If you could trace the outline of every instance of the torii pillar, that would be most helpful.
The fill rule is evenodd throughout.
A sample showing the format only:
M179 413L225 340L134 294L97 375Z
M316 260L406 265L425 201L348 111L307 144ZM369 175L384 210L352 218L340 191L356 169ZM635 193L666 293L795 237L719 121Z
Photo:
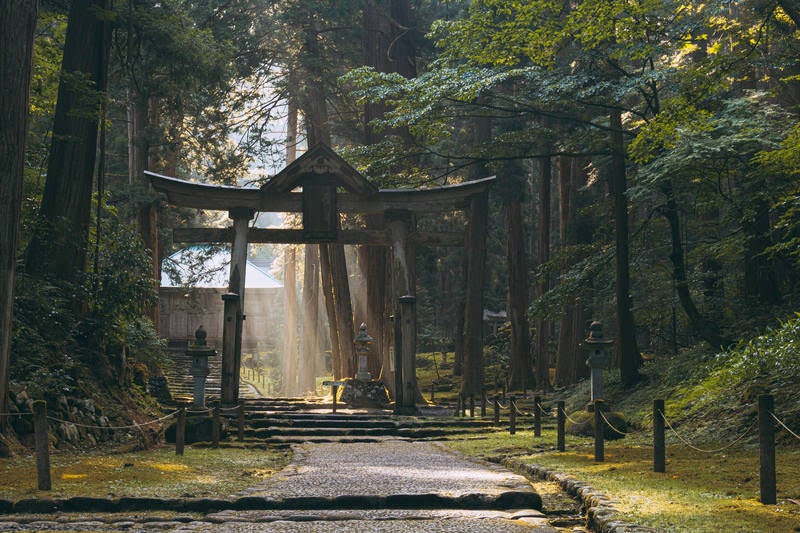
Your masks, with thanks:
M248 252L248 239L249 221L254 217L254 210L247 208L234 208L229 211L229 216L233 221L234 238L232 244L228 292L222 296L224 302L223 336L221 382L221 404L226 405L234 405L238 403L241 360L242 334L244 315L245 280L247 256Z
M410 414L416 412L416 395L417 391L416 372L416 299L415 295L416 281L415 250L409 236L415 230L414 217L410 211L400 210L391 210L384 213L390 237L392 254L392 275L396 305L395 319L401 321L396 325L395 334L400 336L400 342L395 338L395 346L400 356L395 366L395 412L399 414Z

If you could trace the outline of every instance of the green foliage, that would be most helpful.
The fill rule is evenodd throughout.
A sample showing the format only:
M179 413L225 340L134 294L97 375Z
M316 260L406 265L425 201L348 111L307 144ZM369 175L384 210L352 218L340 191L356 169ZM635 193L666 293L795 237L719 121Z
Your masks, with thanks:
M97 245L90 248L89 261L93 268L85 276L84 287L88 293L89 311L86 322L91 326L84 334L90 335L94 343L112 353L126 352L127 356L145 363L154 371L165 361L162 342L158 339L152 322L146 318L149 309L157 305L157 293L152 276L152 261L135 228L122 221L113 209L106 209L100 224L100 235L91 234Z
M742 386L750 382L762 382L766 385L776 388L793 385L800 373L800 315L783 323L778 327L769 329L765 334L741 343L735 348L727 352L720 353L716 357L721 386L729 390L741 390Z
M79 364L70 349L69 334L76 320L75 313L71 306L71 294L70 287L55 286L44 281L19 273L17 277L14 306L11 366L12 370L11 377L13 381L29 381L28 387L34 397L41 398L54 394L69 393L75 385L74 373Z
M135 231L119 219L113 210L107 210L102 220L99 247L90 247L90 263L94 268L78 283L56 285L21 273L18 277L15 301L12 370L12 380L27 383L30 390L37 396L47 396L70 392L80 386L89 373L102 384L125 372L132 360L144 363L154 370L164 363L164 345L157 337L152 321L143 316L148 307L156 304L156 295L151 276L151 262ZM76 302L87 302L87 309L76 307Z

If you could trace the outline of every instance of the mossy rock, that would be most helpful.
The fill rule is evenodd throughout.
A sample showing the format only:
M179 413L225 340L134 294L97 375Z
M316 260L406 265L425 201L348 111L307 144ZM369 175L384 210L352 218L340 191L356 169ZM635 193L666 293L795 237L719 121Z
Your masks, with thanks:
M213 418L209 416L202 416L200 417L194 416L186 418L185 436L184 443L189 444L199 442L211 442L213 439ZM165 429L165 440L169 443L175 443L177 420ZM226 425L224 419L221 424L220 433L220 439L222 440L226 438L228 434Z
M565 429L566 433L575 435L588 436L595 436L594 419L595 413L584 410L574 413L570 413ZM628 428L628 424L626 419L622 413L611 411L604 411L603 414L607 420L615 429L613 429L607 424L603 424L604 440L617 440L625 437L619 432L627 432Z

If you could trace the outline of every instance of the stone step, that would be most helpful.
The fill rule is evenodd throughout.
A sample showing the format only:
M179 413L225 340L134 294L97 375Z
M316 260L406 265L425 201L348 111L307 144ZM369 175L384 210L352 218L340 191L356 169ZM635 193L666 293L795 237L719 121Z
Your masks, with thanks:
M331 428L335 427L348 428L379 428L410 429L433 428L445 426L449 427L473 429L485 429L495 426L491 420L479 420L471 421L455 419L416 419L410 420L402 418L391 419L387 418L347 417L333 415L329 417L325 415L320 416L291 418L292 417L263 417L246 414L246 424L252 428L277 427L288 429L295 427L312 428Z
M403 428L352 428L346 427L310 428L266 427L268 428L246 428L245 433L246 437L258 439L271 439L275 437L296 438L304 440L315 437L328 437L332 436L353 437L379 436L384 437L404 437L409 439L430 438L475 433L479 432L485 434L486 428L470 430L462 428L450 428L438 427L413 429ZM498 427L498 431L504 430Z

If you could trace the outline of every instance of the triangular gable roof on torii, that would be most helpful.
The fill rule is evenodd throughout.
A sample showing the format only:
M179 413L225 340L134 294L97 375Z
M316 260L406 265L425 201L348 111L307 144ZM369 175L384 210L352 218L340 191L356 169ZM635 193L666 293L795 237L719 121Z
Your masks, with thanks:
M302 187L305 182L322 178L329 179L332 185L343 188L349 192L360 195L371 195L378 192L378 188L371 183L332 149L324 144L317 144L274 176L261 187L261 192L290 192L298 187Z

